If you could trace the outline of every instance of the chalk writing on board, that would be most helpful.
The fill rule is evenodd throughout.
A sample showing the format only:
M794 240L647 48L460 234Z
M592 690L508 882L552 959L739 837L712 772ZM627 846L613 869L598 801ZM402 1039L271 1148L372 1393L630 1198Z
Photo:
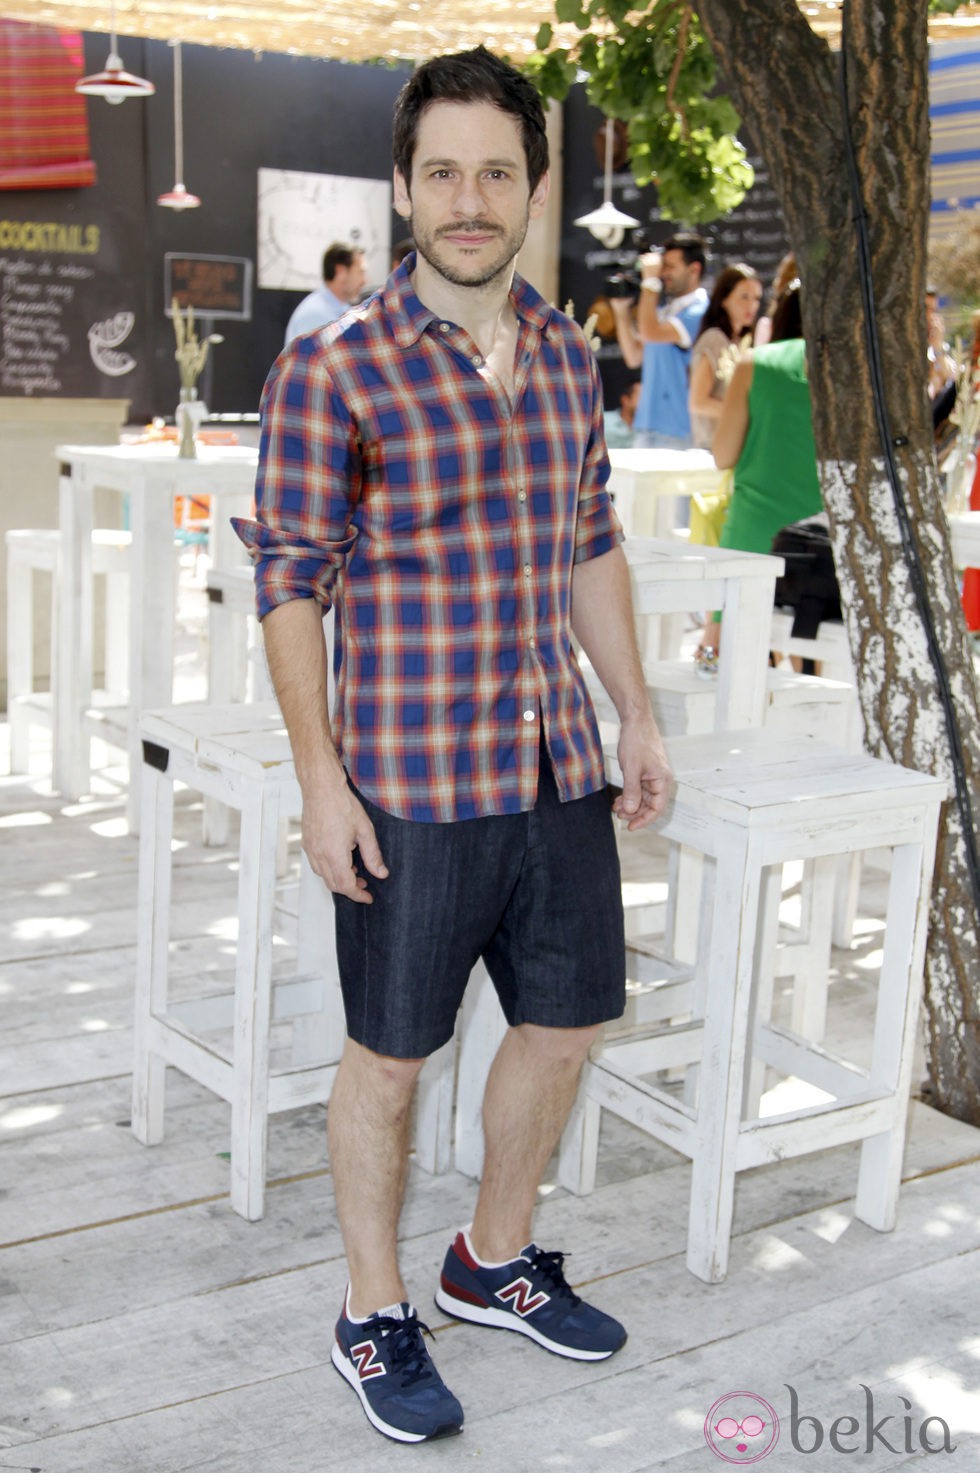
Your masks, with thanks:
M136 359L126 352L118 351L120 345L129 335L135 323L135 316L132 312L124 311L89 327L88 332L89 351L93 362L99 371L113 377L119 377L132 371L136 366Z
M29 260L0 256L0 388L9 392L51 394L61 390L61 365L70 352L70 336L64 324L74 301L79 278L86 279L95 273L89 268L75 266L70 274L60 265L47 260Z

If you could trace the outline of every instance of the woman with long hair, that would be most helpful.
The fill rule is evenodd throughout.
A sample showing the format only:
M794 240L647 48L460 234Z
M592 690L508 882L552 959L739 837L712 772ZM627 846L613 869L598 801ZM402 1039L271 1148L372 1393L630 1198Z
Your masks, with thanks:
M721 414L722 401L738 347L744 337L749 338L762 300L762 285L755 271L744 262L726 266L717 278L693 348L690 368L689 403L694 445L710 450Z

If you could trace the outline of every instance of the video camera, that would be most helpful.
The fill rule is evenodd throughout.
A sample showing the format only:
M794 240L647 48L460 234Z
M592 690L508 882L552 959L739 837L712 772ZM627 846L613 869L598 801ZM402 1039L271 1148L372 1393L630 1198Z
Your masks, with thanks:
M632 233L630 249L633 254L632 262L604 278L603 284L605 295L609 298L627 299L634 302L639 300L641 275L638 266L638 258L653 248L652 244L644 230L636 228Z

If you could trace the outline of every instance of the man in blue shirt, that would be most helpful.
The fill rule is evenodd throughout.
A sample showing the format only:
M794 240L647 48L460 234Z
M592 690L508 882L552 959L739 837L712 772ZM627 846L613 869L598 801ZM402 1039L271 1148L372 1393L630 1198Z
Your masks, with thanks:
M323 284L305 297L294 310L287 326L284 342L285 347L297 336L312 332L333 322L343 315L359 297L367 279L367 268L363 250L341 242L334 242L325 252L322 266Z
M640 401L634 423L634 444L638 447L685 449L692 445L688 400L688 368L691 347L710 299L701 284L705 266L705 245L701 237L691 232L675 232L659 250L640 257L641 290L634 323L629 299L612 299L618 339L627 366L642 369Z

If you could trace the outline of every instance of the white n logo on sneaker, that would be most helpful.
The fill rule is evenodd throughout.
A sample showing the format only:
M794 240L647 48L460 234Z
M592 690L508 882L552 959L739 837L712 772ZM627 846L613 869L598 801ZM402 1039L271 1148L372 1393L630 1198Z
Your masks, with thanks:
M377 1359L376 1346L372 1340L368 1340L350 1347L350 1355L357 1369L359 1379L363 1380L386 1374L386 1366Z
M514 1280L496 1292L495 1296L510 1307L519 1317L525 1317L550 1301L550 1296L543 1291L533 1294L530 1279L522 1276Z

